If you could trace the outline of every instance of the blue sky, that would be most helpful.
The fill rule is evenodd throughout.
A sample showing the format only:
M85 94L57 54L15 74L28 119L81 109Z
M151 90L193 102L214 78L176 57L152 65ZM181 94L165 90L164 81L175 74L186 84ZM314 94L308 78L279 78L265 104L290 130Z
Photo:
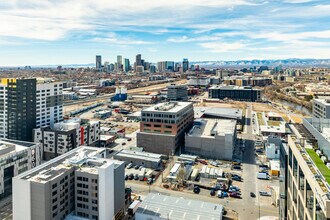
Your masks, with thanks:
M132 61L137 53L141 53L145 60L156 62L162 60L170 60L179 61L186 57L193 61L216 60L264 59L305 58L330 58L330 0L190 0L36 0L12 0L0 2L0 66L53 64L94 63L96 54L102 55L103 61L114 62L118 54L128 58Z

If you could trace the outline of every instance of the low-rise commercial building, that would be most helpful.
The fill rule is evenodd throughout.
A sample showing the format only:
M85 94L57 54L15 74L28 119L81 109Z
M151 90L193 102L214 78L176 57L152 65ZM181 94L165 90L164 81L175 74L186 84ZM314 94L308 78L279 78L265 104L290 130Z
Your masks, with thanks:
M43 149L43 159L48 160L54 158L59 155L63 154L81 145L98 146L100 138L100 121L93 121L85 120L78 118L73 118L62 122L57 123L52 127L47 127L35 129L33 131L34 142L38 143L42 143Z
M65 219L70 213L76 216L86 219L97 219L101 220L116 219L122 219L125 202L124 163L114 160L106 159L106 149L90 147L80 147L64 154L31 170L16 176L13 180L13 218L16 220L24 220Z
M137 147L143 147L145 151L150 152L168 155L173 154L182 146L184 146L184 135L186 131L191 128L194 116L193 107L193 103L187 102L169 102L165 103L161 103L148 108L142 110L141 113L140 132L137 133Z
M42 149L41 144L14 140L6 139L0 139L0 199L1 199L12 194L12 178L41 164L42 158Z
M126 165L130 163L134 164L135 165L139 165L147 168L156 169L160 169L162 166L162 160L166 158L165 157L164 155L146 152L135 151L129 150L122 150L113 156L116 160L124 161Z
M205 202L194 200L186 199L182 197L165 196L165 195L149 193L145 199L141 203L136 212L135 217L136 220L143 220L150 219L154 220L171 219L189 220L194 219L200 219L201 217L204 219L213 219L222 220L222 215L223 207L222 205Z
M228 120L202 119L198 119L200 120L195 120L193 128L186 134L185 139L185 151L202 157L216 159L232 160L233 154L233 150L236 143L236 120Z
M261 100L261 92L259 89L255 89L251 87L228 86L225 85L222 85L218 86L214 86L210 88L209 89L209 98L224 99L230 99L240 101L256 102Z

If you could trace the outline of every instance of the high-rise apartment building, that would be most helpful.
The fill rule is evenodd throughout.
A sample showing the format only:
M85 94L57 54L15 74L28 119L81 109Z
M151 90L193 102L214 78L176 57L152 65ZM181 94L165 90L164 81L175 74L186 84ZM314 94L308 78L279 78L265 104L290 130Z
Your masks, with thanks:
M54 126L47 127L35 129L33 130L34 142L38 143L42 143L43 149L43 159L48 160L52 159L69 151L79 146L83 145L94 146L98 146L100 138L100 121L91 121L78 118L74 118L58 123L54 124Z
M188 90L186 85L181 85L171 84L171 85L167 87L167 100L170 101L188 101Z
M87 219L109 220L110 219L121 219L124 210L125 200L125 180L124 182L125 167L124 162L114 160L106 159L106 149L102 148L86 147L80 147L43 164L31 170L16 176L13 180L13 219L18 220L57 220L64 219L69 216Z
M184 58L182 64L183 72L186 72L189 68L189 62L187 58Z
M42 80L38 80L36 87L36 128L42 127L51 126L55 123L61 122L63 119L63 86L61 82L49 82Z
M169 102L165 103L161 103L151 107L142 110L141 115L142 120L140 123L140 131L137 135L137 147L143 147L145 151L150 152L164 154L173 154L182 146L184 146L184 138L185 132L191 128L194 117L193 104L189 102Z
M330 119L330 99L314 99L313 102L313 117L321 119Z
M28 79L2 78L0 84L0 119L0 138L5 138L26 141L32 141L32 129L40 127L49 126L57 122L62 121L63 116L62 109L62 83L45 83L45 81L40 79Z
M99 70L102 68L102 59L101 55L96 55L96 69Z
M0 199L11 195L12 191L12 178L41 164L42 158L42 148L41 144L37 143L26 142L7 139L1 139L0 142Z

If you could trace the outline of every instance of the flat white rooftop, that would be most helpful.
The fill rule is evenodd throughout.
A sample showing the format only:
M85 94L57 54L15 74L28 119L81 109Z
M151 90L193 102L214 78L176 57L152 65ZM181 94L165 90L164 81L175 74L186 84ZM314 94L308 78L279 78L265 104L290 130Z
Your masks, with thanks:
M330 106L330 99L314 99L313 101L317 103L320 103L327 106Z
M189 131L188 135L191 136L203 137L220 136L225 136L225 134L232 134L235 132L236 126L236 120L218 119L203 119L197 121L201 122L201 126L197 125L194 125L192 129Z
M151 112L170 112L174 113L178 112L183 109L192 104L191 102L168 102L164 103L160 103L156 105L152 106L142 110L142 112L146 111Z
M13 140L7 139L0 139L0 159L5 157L13 153L22 151L27 149L32 146L36 145L36 143L20 141Z
M136 215L140 214L142 215L155 216L159 219L184 220L196 220L200 219L215 220L221 220L223 207L222 205L194 200L186 199L182 197L178 197L168 196L157 194L149 193L139 206L136 212Z
M199 118L203 116L204 115L214 117L218 117L232 119L242 119L242 109L232 108L226 108L208 107L194 107L194 110L195 118Z
M33 169L23 173L14 178L18 178L27 180L41 183L45 183L55 178L72 167L73 166L77 166L81 171L93 173L97 172L96 168L103 166L103 164L108 163L115 162L115 160L111 160L103 158L100 158L100 154L104 152L107 149L93 147L81 146L42 164Z

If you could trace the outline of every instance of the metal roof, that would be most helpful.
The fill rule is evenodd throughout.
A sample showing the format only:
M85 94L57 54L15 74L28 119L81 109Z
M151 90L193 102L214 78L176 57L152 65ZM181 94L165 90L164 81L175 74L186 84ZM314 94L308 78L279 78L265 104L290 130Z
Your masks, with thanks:
M140 215L156 216L160 219L183 220L196 220L200 219L215 220L221 220L223 207L222 205L194 200L187 199L180 197L167 196L159 194L149 193L145 199L141 204L137 210L136 215Z

